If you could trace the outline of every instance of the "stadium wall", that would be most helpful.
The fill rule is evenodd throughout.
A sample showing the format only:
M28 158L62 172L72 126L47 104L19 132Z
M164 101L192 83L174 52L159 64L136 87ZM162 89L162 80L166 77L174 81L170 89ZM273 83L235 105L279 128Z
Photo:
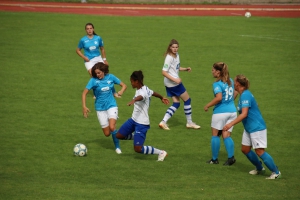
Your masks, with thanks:
M152 4L150 3L159 4L165 4L163 3L169 4L173 4L171 3L178 4L205 4L203 3L212 4L261 4L300 4L300 0L101 0L101 2L106 3L121 3L128 4L126 3ZM97 2L97 0L90 0L90 2Z

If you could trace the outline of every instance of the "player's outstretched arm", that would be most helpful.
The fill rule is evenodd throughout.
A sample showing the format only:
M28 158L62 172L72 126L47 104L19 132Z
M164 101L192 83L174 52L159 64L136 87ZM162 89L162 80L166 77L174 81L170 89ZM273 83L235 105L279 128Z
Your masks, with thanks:
M159 98L160 98L163 103L167 105L168 103L169 105L169 99L166 98L159 94L155 92L153 92L152 96Z

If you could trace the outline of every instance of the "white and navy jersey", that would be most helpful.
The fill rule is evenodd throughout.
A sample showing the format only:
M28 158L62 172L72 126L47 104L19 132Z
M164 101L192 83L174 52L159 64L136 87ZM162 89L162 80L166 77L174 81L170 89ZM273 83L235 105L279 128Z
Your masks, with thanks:
M168 54L166 56L163 68L162 70L168 72L168 74L175 78L179 78L179 74L180 64L179 54L177 53L175 58ZM165 77L164 78L164 85L167 87L173 87L178 85L178 84Z
M84 55L89 58L90 61L93 58L101 55L99 48L104 46L103 41L101 37L97 35L94 35L92 39L91 39L87 36L82 37L79 42L78 47L80 49L84 49Z
M148 125L150 124L150 121L148 113L149 108L152 94L153 94L153 91L146 86L144 84L144 86L137 90L136 91L134 98L138 96L142 96L143 98L144 99L140 101L136 101L134 104L134 109L132 115L132 119L139 124Z
M234 103L234 83L232 79L230 77L231 86L229 86L227 82L225 83L220 80L216 82L213 83L213 92L215 97L217 93L222 93L222 99L219 103L215 105L213 112L214 114L223 113L229 113L236 112L236 109Z
M106 74L102 79L94 78L92 77L86 86L86 89L90 90L93 89L94 94L96 98L95 101L95 110L98 111L103 111L108 110L108 109L113 107L117 107L117 104L112 91L115 83L119 85L121 82L117 77L112 74Z
M259 131L266 129L266 125L264 120L259 109L256 101L254 97L250 91L249 90L245 90L240 96L238 104L238 112L240 113L242 112L242 108L247 107L248 107L248 113L247 117L242 120L242 122L246 131L251 134L251 133Z

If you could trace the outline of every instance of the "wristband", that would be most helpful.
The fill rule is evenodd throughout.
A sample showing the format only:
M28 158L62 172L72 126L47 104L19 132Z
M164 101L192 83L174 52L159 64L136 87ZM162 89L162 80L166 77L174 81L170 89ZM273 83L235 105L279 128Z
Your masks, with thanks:
M103 61L106 61L106 58L103 58Z

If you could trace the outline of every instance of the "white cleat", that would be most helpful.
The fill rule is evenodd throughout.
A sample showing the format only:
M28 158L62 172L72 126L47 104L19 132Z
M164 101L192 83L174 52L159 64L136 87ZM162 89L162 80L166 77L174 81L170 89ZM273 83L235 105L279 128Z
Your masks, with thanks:
M117 154L121 154L122 152L120 148L116 148L115 151Z
M277 179L281 178L281 174L279 170L279 172L277 175L274 171L270 176L270 177L265 178L267 179Z
M200 129L202 127L198 125L193 122L189 123L187 123L186 126L188 128L196 129Z
M168 155L166 151L162 150L161 151L158 156L158 160L156 161L164 161L165 157Z
M162 129L166 130L170 130L167 124L163 121L162 120L159 124L159 127Z
M259 170L255 169L250 171L249 174L254 175L261 175L265 173L265 168L262 168L262 170Z

